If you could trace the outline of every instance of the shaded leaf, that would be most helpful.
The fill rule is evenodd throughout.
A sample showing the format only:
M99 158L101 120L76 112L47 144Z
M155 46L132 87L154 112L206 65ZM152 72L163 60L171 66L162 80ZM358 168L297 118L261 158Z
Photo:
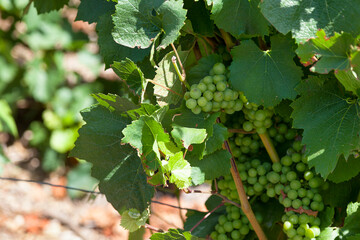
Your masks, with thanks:
M68 0L34 0L34 5L37 10L38 13L40 14L52 11L61 9L66 4L70 1Z
M190 232L185 232L181 230L173 229L169 229L168 232L162 233L157 233L153 234L150 238L152 240L198 240L198 238L194 236L192 236Z
M78 5L78 10L77 15L75 20L78 21L80 20L88 22L90 24L96 22L98 22L100 17L101 16L109 12L114 12L115 10L115 3L111 1L101 0L81 0L79 7Z
M345 160L344 156L340 156L340 159L339 159L335 169L328 177L328 179L336 183L340 183L341 182L346 181L354 177L360 173L360 158L359 156L355 156L352 154L347 158L349 159Z

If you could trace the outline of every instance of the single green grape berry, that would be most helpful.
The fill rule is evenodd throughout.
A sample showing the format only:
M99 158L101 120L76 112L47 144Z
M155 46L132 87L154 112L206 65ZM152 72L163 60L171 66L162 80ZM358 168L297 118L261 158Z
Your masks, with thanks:
M297 153L294 153L291 157L293 162L298 163L296 162L300 162L302 158L301 154Z
M225 82L226 81L226 77L223 75L216 75L214 76L213 77L213 82L215 85L219 82Z
M242 225L240 229L239 228L239 232L243 235L247 235L248 234L250 230L248 226L249 225Z
M190 110L195 114L200 114L201 112L201 107L199 106L197 106L194 108Z
M293 225L298 224L299 220L299 219L298 215L294 214L295 215L291 215L289 218L289 220Z
M258 127L260 128L256 128L256 132L259 134L265 134L266 132L266 128L264 127Z
M221 104L221 108L225 109L226 108L228 107L228 102L226 101L222 101Z
M207 89L207 85L205 83L201 82L199 83L197 88L202 92L205 92Z
M243 104L241 100L237 99L238 100L235 100L234 110L237 111L238 111L242 110L243 106Z
M290 221L286 221L283 223L283 227L284 231L288 231L288 230L293 228L293 225Z
M236 230L235 230L231 232L231 238L234 240L236 240L241 239L241 235L240 231Z
M187 100L191 98L190 93L188 90L184 95L184 99Z
M315 236L314 230L311 228L309 228L305 230L305 236L311 239L312 238L316 237Z
M302 224L307 224L309 221L309 216L306 214L304 213L300 215L298 221L299 219L299 223Z
M268 181L274 184L278 183L280 180L280 175L278 173L274 172L269 172L267 175L267 177Z
M292 201L292 207L295 209L299 209L302 205L302 200L298 199L296 199Z
M291 206L292 204L292 200L289 198L285 198L283 202L283 206L286 208Z
M292 162L292 161L291 157L286 155L287 156L282 157L281 160L281 164L285 166L291 166Z
M213 108L212 103L213 102L207 102L205 106L203 107L202 108L203 113L204 112L208 112L212 111Z
M310 207L313 211L317 211L319 207L320 203L319 205L319 202L313 201L312 203L311 201Z
M322 181L322 179L318 177L315 177L309 180L309 186L312 188L317 188L321 185Z
M273 162L272 168L274 171L279 173L280 171L281 173L282 167L282 166L280 162L275 162L274 164Z
M299 162L298 164L297 162L296 169L298 172L304 172L306 170L306 166L303 162Z
M304 198L306 196L307 192L307 190L303 188L299 188L297 192L298 192L298 196L302 198Z
M248 177L247 181L248 181L249 184L254 185L256 182L257 184L258 179L257 181L257 177Z
M208 90L204 92L203 95L208 101L211 101L213 98L213 94L214 96L213 92L212 92L209 90Z
M226 222L223 226L225 231L227 232L231 232L233 229L232 222L228 222L230 221Z
M265 111L260 109L261 110L257 110L255 113L255 119L259 121L264 121L266 118L266 113Z
M279 183L275 185L274 190L275 188L275 192L278 196L279 195L282 193L280 192L284 190L284 185L283 185Z
M313 201L322 202L322 197L319 193L315 193L313 199Z
M213 82L213 77L211 76L207 76L202 79L202 80L205 84L209 84Z
M218 234L219 236L218 232L214 231L210 234L210 236L213 240L217 240L218 238Z
M304 174L304 179L308 181L314 177L314 175L312 171L306 171Z
M264 122L256 120L253 122L253 123L255 127L260 128L258 127L263 127L263 124Z
M315 193L310 189L307 191L307 193L306 197L310 198L308 199L313 199Z
M221 102L223 101L224 97L224 96L222 92L218 92L218 91L214 93L213 100L220 103Z
M200 89L196 88L190 90L190 94L191 98L195 99L199 99L201 97L202 93Z
M194 109L197 105L197 101L195 99L191 98L186 101L186 106L190 109Z
M288 181L292 181L296 179L297 177L297 176L296 172L292 171L291 171L287 173L286 176L286 177Z
M270 128L271 127L273 123L271 119L270 118L266 118L264 121L264 124L263 124L266 128Z
M259 193L260 192L262 192L264 188L263 185L262 185L258 182L254 184L254 190Z
M215 85L211 83L210 83L208 84L207 85L207 89L212 92L214 93L216 90L216 85Z
M235 111L235 110L227 108L226 110L225 108L225 113L230 115L236 112Z
M275 197L276 193L275 195L275 191L274 188L271 188L267 189L267 193L266 191L267 196L272 197L270 198Z
M225 91L226 87L226 83L222 81L221 81L217 83L216 86L217 90L221 92ZM225 99L225 96L224 97Z
M288 191L287 194L288 198L292 200L296 199L298 196L297 191L293 189L292 189Z
M224 100L227 101L232 101L233 99L233 93L234 91L229 88L227 88L226 90L225 88L224 95Z
M224 233L222 233L218 235L217 240L228 240L227 235Z
M235 229L240 229L243 223L242 223L241 219L236 219L236 220L232 222L234 230Z
M228 102L228 107L229 109L233 109L235 105L235 101L232 100Z
M279 124L278 127L278 132L281 134L285 134L286 133L288 128L287 129L287 125L282 123L283 124Z
M213 68L212 68L214 72L214 74L218 74L217 75L221 74L225 74L226 70L226 68L224 64L222 63L218 63L214 64Z
M290 239L294 239L292 238L295 237L297 234L296 230L293 228L289 229L286 233L287 235Z
M299 180L292 180L290 183L290 187L295 190L298 190L301 186L301 184Z
M311 201L308 197L304 197L303 199L302 197L302 202L304 206L309 206Z
M205 99L207 98L201 97L197 100L197 104L201 107L204 107L207 103L208 101Z
M253 129L253 124L249 121L247 121L243 123L243 129L248 132L252 131Z

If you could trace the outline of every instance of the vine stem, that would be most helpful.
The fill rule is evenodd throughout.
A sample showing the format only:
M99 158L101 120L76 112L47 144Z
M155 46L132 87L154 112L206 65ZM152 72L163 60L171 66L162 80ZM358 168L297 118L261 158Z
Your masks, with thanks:
M280 162L280 160L277 152L273 145L272 141L267 132L263 133L265 134L259 134L260 137L267 151L269 156L273 163L278 162Z
M161 229L150 225L149 224L145 224L145 226L144 227L150 230L152 230L158 232L163 232L165 231Z
M183 74L181 74L184 81L185 81L186 77L186 73L180 58L178 53L173 43L171 43L171 45L175 54L181 69L182 73Z
M235 159L230 148L229 143L227 140L224 143L226 149L231 155L231 160L230 158L231 166L230 170L234 180L240 201L242 210L248 219L254 230L259 240L267 240L267 238L256 218L249 203L241 178L240 178L236 163L235 164ZM220 119L218 117L216 122L220 123Z
M214 212L218 209L224 205L224 202L223 202L209 212L199 221L191 228L190 232L191 232L197 227L207 218Z
M176 61L177 57L175 56L173 56L171 60L172 60L173 65L180 80L183 84L183 88L185 84L186 89L187 88L190 89L190 85L185 81L184 74L181 74L179 68L177 64L177 59Z

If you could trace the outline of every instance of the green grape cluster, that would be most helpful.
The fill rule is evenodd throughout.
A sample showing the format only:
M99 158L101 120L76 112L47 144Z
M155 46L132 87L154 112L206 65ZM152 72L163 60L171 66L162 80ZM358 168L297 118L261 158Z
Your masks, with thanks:
M318 235L319 237L320 233L320 218L316 217L312 215L308 215L304 213L300 214L293 212L290 211L283 215L282 219L283 223L283 230L290 240L315 240Z
M247 134L237 133L235 134L234 134L230 141L230 144L234 157L238 157L244 154L253 154L258 153L260 148L264 146L263 145L260 138L257 134Z
M190 91L186 92L184 96L186 103L187 108L191 109L194 114L198 114L202 112L217 112L222 109L228 114L232 114L237 111L240 111L243 107L243 102L239 98L239 93L231 89L227 80L226 73L226 68L224 64L220 63L216 63L210 71L209 75L200 80L199 84L193 84L190 89Z
M257 104L248 102L248 101L245 96L241 93L240 94L240 98L243 102L244 106L242 110L244 113L246 121L244 122L242 126L245 131L249 132L255 130L256 130L256 132L260 134L264 134L265 133L267 128L270 128L273 124L272 119L271 119L274 113L274 112L272 108L260 108Z
M275 115L273 118L274 125L272 126L268 129L268 133L271 138L275 140L273 143L276 147L279 144L283 143L288 140L295 140L293 139L297 136L297 132L295 129L291 128L290 119L285 119Z
M238 163L237 165L240 177L242 180L245 191L248 196L261 196L262 199L266 201L268 199L265 194L265 187L269 184L266 175L271 169L271 164L268 162L262 162L258 159L254 159L243 163ZM218 187L221 194L234 201L239 202L238 194L236 188L235 184L231 177L232 176L227 176L223 180L218 181Z
M247 218L240 208L232 205L227 205L226 210L227 213L219 217L217 225L215 226L215 230L210 235L211 239L216 240L238 240L245 239L246 235L253 229ZM261 224L262 220L261 215L256 214L257 219Z

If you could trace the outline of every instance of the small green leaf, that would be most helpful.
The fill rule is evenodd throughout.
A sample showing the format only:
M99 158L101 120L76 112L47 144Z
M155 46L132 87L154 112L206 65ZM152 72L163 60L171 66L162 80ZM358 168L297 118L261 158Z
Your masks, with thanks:
M207 155L212 153L216 151L217 150L221 149L224 142L228 137L229 133L228 134L228 129L222 125L218 124L215 124L213 128L213 134L212 136L208 138L205 144L206 145L205 152L204 154Z
M176 141L177 139L178 145L183 146L187 149L188 149L190 145L203 143L207 135L206 133L206 129L202 129L190 128L174 125L173 124L173 129L171 133L171 134Z
M116 111L124 112L133 110L136 111L138 107L137 105L136 105L128 99L123 97L121 97L115 94L108 94L99 93L91 95L97 100L99 104L107 108L111 111L118 110Z
M302 74L301 69L293 62L294 53L292 49L293 45L292 41L285 37L279 35L271 37L271 50L263 51L257 47L252 40L243 41L241 45L234 47L231 52L233 56L233 61L230 67L230 80L234 89L244 92L249 101L266 106L275 106L283 99L294 99L297 94L295 90L296 85L300 82Z
M187 9L187 19L191 21L193 28L194 32L201 35L210 37L214 36L214 23L210 18L210 13L208 9L206 9L205 3L206 2L202 1L184 0L184 8Z
M121 214L121 223L120 225L131 232L135 232L137 230L141 227L145 225L147 220L149 217L149 211L148 209L144 210L140 215L140 212L136 209L131 209L127 210Z
M334 208L328 207L326 207L325 210L324 210L320 212L318 217L320 218L321 222L320 228L323 229L332 225L335 212Z
M16 124L14 118L13 118L11 109L7 101L3 100L0 99L0 132L8 132L15 136L16 137L18 136L18 132Z
M346 160L351 152L359 146L360 142L359 136L360 128L360 120L358 115L359 107L356 103L348 103L347 99L343 97L336 86L336 82L328 80L325 85L320 84L318 78L310 78L297 87L301 96L290 105L295 109L291 117L294 119L293 124L294 127L304 129L302 142L306 147L306 151L308 158L308 163L310 167L315 167L316 172L321 174L325 178L334 170L338 162L339 157L343 154Z
M106 14L100 17L96 26L96 30L99 36L98 40L98 44L100 49L100 53L104 59L106 69L109 68L114 61L119 61L124 60L128 58L135 62L142 61L145 57L149 55L151 49L143 49L131 48L117 44L114 40L111 34L112 30L114 26L110 15Z
M192 236L190 232L185 232L181 230L173 229L169 229L168 232L162 233L157 233L153 234L150 238L152 240L198 240L198 238L194 236Z
M348 53L350 50L351 46L354 42L353 38L350 34L346 33L341 34L335 33L335 35L329 38L326 35L324 30L319 30L316 35L316 38L310 40L303 44L300 44L296 52L300 59L301 63L307 66L313 64L313 59L315 56L320 59L310 68L311 71L323 74L327 74L332 70L345 70L350 68L350 61L348 57Z
M116 6L116 12L112 16L114 24L114 27L112 35L117 43L132 48L136 47L143 48L148 48L159 34L162 34L162 39L159 47L164 48L175 41L179 35L179 31L184 24L186 17L186 11L183 7L182 1L168 0L170 1L154 0L128 0L126 1L119 1Z
M89 23L89 24L98 22L100 17L101 16L109 12L115 12L115 3L110 1L102 0L81 0L79 7L78 5L78 10L77 15L75 20L77 21L81 20Z
M124 81L135 94L140 95L143 89L145 90L145 81L144 76L140 68L138 68L136 64L132 61L130 59L126 58L126 59L120 62L114 62L111 66L114 71L120 78L120 79Z
M191 184L191 167L189 163L185 160L184 160L182 152L178 152L178 153L170 157L169 161L163 161L164 163L163 165L166 170L171 173L171 174L169 178L170 183L175 183L178 188L181 189L189 187Z
M213 213L209 216L196 227L192 232L193 235L199 237L205 238L206 236L211 234L212 231L214 231L214 227L218 222L218 218L225 213ZM187 216L186 221L184 225L184 229L185 231L189 231L207 214L209 213L205 212L195 211L187 211L186 216Z
M235 36L238 37L242 34L253 35L260 35L260 36L268 34L268 21L264 17L260 11L259 6L260 0L226 0L228 1L220 0L214 0L212 10L212 18L217 26L221 28Z
M174 52L170 52L160 61L158 69L156 71L156 75L153 81L155 85L154 86L154 94L156 97L157 101L160 106L163 106L172 104L176 105L183 97L183 86L181 82L173 64L172 59L175 55ZM189 52L179 52L179 55L182 62L185 62L188 56Z
M345 0L339 5L337 1L323 1L301 0L289 0L285 1L279 0L265 0L261 2L260 7L263 14L276 29L283 34L286 34L291 31L294 38L299 42L315 37L316 32L320 29L324 29L327 36L331 36L336 32L346 32L351 33L355 38L360 32L360 22L356 20L360 14L360 0Z

